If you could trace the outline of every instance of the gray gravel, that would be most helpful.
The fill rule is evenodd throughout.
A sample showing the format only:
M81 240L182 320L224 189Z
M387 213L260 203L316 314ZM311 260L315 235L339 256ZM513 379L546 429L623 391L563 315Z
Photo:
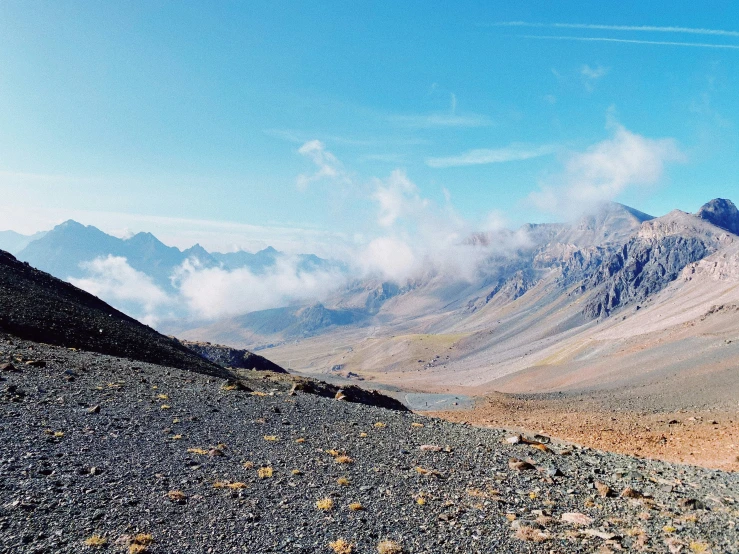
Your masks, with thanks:
M151 534L150 553L332 552L328 544L340 538L354 544L354 553L376 552L379 540L397 540L405 553L488 552L610 552L623 548L659 552L738 552L739 475L550 444L550 453L524 443L508 444L505 433L304 394L289 396L284 390L270 391L267 381L260 395L222 389L223 381L186 371L31 343L0 335L0 362L11 361L18 371L0 371L0 553L74 553L99 551L83 542L95 534L108 540L100 552L127 552L132 534ZM565 512L593 518L581 526L562 520ZM520 471L509 466L511 457L529 462L536 468ZM329 496L334 509L320 512L315 501ZM627 486L645 496L631 499L618 496ZM595 482L611 487L614 496L601 497ZM342 464L330 449L345 453L354 462ZM215 482L244 484L243 488L214 488ZM259 478L258 469L272 467L272 477ZM182 491L185 500L170 500L169 491ZM352 502L361 503L363 510L349 510ZM442 447L437 451L419 449L423 445ZM211 454L187 452L197 447Z

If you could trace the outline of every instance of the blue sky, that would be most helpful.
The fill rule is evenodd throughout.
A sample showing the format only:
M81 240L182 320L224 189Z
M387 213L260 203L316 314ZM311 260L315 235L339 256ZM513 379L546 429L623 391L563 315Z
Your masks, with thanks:
M739 198L739 8L729 2L711 2L709 7L691 2L464 2L54 2L0 2L0 191L6 201L0 210L5 227L28 233L71 217L118 234L148 229L170 243L185 247L197 241L213 249L256 248L272 244L287 250L311 250L324 254L381 237L402 238L409 244L437 237L423 230L424 222L453 222L450 232L567 218L595 200L614 199L659 216L674 208L693 211L712 197Z

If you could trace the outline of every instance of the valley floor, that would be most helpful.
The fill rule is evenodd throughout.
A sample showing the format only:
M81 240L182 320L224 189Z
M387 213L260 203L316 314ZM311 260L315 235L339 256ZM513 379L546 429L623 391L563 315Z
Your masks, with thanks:
M496 394L479 400L474 408L449 411L426 412L431 415L458 422L464 421L477 425L544 433L560 439L591 447L624 454L731 471L739 471L739 409L688 410L666 411L614 408L615 398L608 402L593 396L580 395L576 397L558 398L554 395L539 397Z

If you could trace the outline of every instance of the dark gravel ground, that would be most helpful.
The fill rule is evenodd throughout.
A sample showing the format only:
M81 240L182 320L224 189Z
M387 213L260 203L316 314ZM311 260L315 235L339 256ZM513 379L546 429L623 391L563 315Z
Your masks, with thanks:
M0 369L0 553L75 553L96 552L204 553L333 552L328 544L341 538L354 545L352 552L375 553L380 540L395 540L406 553L489 552L612 552L629 549L654 552L739 552L739 475L550 444L548 453L526 444L507 444L505 433L304 394L290 396L284 388L271 392L269 379L248 384L259 393L223 389L224 381L200 374L101 355L36 344L0 335L0 361L11 361L18 370ZM530 461L537 468L520 471L508 465L511 458ZM137 545L128 538L138 533L150 534L153 542ZM108 540L99 550L84 543L95 534ZM626 487L642 493L642 499L618 496ZM330 497L334 508L319 511L316 501ZM611 487L613 496L601 497L595 482ZM440 446L441 451L422 451L421 445ZM344 451L352 463L338 463ZM213 486L218 482L235 484L233 488ZM573 517L585 520L579 525L565 520ZM363 509L351 511L350 503L360 503Z

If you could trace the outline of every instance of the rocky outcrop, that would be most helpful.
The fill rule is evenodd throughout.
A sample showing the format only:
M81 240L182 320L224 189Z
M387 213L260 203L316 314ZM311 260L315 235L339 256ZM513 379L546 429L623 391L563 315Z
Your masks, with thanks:
M721 247L732 243L733 239L721 229L695 216L679 211L675 211L663 217L644 223L638 234L604 260L596 271L582 282L581 292L595 290L584 309L584 314L592 319L607 316L617 308L642 301L662 290L681 275L684 268L714 253Z
M232 348L224 345L211 344L210 342L203 342L181 341L182 344L204 358L220 366L227 368L235 368L262 371L271 371L277 373L288 373L285 369L261 356L254 353L248 350Z
M734 234L739 235L739 211L735 205L730 200L717 198L707 203L698 211L697 216L713 224Z

